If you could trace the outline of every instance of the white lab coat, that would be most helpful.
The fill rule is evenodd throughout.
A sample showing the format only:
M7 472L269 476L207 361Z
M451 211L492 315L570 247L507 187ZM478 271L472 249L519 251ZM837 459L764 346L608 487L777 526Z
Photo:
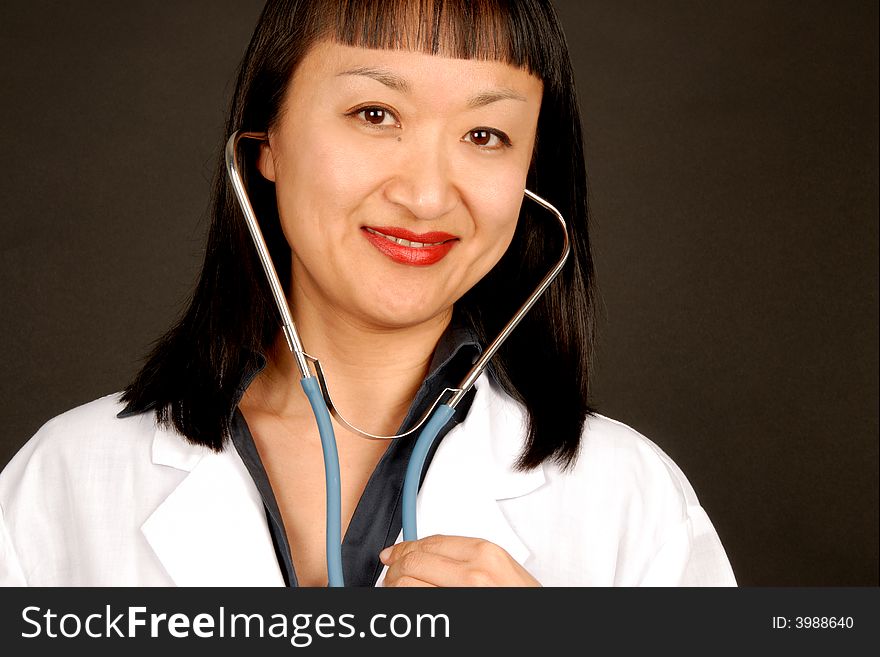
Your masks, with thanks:
M0 584L43 586L283 585L261 499L237 452L230 446L220 454L185 442L175 431L158 428L153 412L118 420L121 406L115 393L79 407L48 421L0 473ZM524 474L509 467L520 451L524 435L524 411L483 374L466 421L452 429L440 443L420 490L417 505L420 535L442 534L481 537L501 546L544 586L735 585L734 576L718 536L682 472L656 445L627 426L599 415L588 420L577 466L567 474L551 463Z

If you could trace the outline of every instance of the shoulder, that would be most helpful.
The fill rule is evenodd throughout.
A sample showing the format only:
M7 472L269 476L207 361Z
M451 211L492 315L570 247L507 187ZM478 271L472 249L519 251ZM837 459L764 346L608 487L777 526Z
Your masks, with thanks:
M123 407L117 392L65 412L44 424L0 473L0 587L6 583L40 585L99 585L167 581L150 556L141 527L171 492L177 489L200 452L172 431L159 428L154 412L118 417Z
M684 474L672 460L657 444L629 425L594 412L585 419L577 458L571 467L563 468L550 458L542 464L542 470L550 486L564 492L567 497L583 499L581 495L600 496L605 503L646 506L672 520L685 518L687 507L698 504L694 491ZM507 462L507 468L513 467L513 459L520 454L525 444L527 417L524 407L506 394L494 382L488 386L487 400L493 420L490 431L494 454Z
M68 434L75 433L84 435L98 433L110 428L116 428L128 424L129 419L136 420L153 416L148 413L122 418L117 417L123 410L125 406L121 400L122 392L115 392L83 404L62 413L45 422L35 435L42 440L51 440L63 433Z
M610 509L628 519L625 530L621 532L623 551L628 554L639 553L644 542L654 546L645 560L645 570L632 580L644 585L735 586L736 580L725 550L712 523L686 476L674 461L651 440L625 424L600 415L593 415L586 420L579 465L586 477L595 478L606 491Z
M550 488L559 491L570 501L598 506L613 516L646 529L653 524L658 533L687 521L691 508L699 505L695 492L682 471L658 445L631 426L599 414L592 414L586 417L577 459L571 467L565 469L548 459L542 466Z
M67 411L46 422L12 459L0 475L0 503L27 479L43 479L49 477L67 477L77 473L98 477L109 468L115 468L140 456L149 459L151 444L157 428L154 413L145 413L124 418L117 417L124 407L120 400L120 393L113 393Z
M575 469L594 476L599 472L604 472L621 486L628 486L637 489L644 494L653 494L665 493L675 498L675 503L683 507L698 504L694 491L684 474L671 458L655 443L637 430L626 424L599 414L591 414L586 419L582 436L579 458Z
M659 541L665 528L676 526L687 520L689 507L698 504L693 489L682 472L657 444L635 429L619 421L594 413L585 418L576 460L568 467L562 467L552 459L545 460L540 469L546 482L542 489L542 495L563 511L563 515L578 514L584 509L593 510L609 521L613 518L622 523L620 530L638 528L645 531L652 525ZM524 407L493 385L490 389L492 415L505 421L495 420L491 439L495 444L493 452L506 460L508 469L514 468L513 455L519 456L525 446L527 415Z
M684 473L657 444L629 425L598 414L591 414L585 420L577 459L571 467L563 468L551 460L544 461L537 474L544 482L527 496L505 501L505 513L533 553L532 572L541 582L587 585L736 585L729 561L712 524ZM493 414L507 421L496 423L500 430L492 436L494 454L506 456L522 451L525 438L526 416L524 408L499 390L491 390ZM505 470L513 470L513 460L505 460ZM548 544L545 536L556 537Z

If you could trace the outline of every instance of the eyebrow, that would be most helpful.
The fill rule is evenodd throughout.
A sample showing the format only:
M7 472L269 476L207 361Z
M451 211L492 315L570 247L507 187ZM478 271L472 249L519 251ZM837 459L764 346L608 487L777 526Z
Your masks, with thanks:
M385 69L362 66L342 71L336 76L353 75L365 76L375 80L397 91L404 93L408 93L410 89L408 82L403 78Z
M364 76L375 80L396 91L403 93L409 93L410 85L404 78L386 69L364 66L360 66L340 72L336 76L353 75ZM518 92L507 88L480 92L470 98L467 102L468 108L478 108L502 100L515 100L526 102L526 98Z
M526 102L526 98L517 92L510 89L505 88L501 89L482 92L477 94L468 100L467 105L471 108L478 108L500 100L516 100Z

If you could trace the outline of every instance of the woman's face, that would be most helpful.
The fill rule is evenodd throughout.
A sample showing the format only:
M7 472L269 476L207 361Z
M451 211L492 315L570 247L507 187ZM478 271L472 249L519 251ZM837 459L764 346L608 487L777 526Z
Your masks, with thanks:
M288 88L281 113L260 153L259 170L275 184L282 227L292 250L292 294L295 312L301 304L337 314L364 326L387 328L411 326L447 315L454 303L498 262L512 240L532 154L542 94L542 82L531 74L500 62L443 58L409 51L362 49L322 40L311 49L299 65Z

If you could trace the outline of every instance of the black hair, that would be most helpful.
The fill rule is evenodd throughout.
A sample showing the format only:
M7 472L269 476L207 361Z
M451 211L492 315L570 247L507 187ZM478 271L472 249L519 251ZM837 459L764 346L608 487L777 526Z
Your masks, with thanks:
M313 44L322 39L369 48L398 48L460 58L498 60L526 70L542 80L544 87L534 154L526 187L555 205L568 221L572 252L564 269L492 360L490 371L505 392L525 406L529 419L527 440L516 466L525 471L551 459L564 468L575 463L585 420L589 412L589 367L594 336L594 283L588 233L587 187L581 127L569 55L562 29L548 0L268 0L239 69L224 137L237 130L267 132L278 118L285 90L298 63ZM275 344L280 328L277 310L247 229L227 179L221 153L214 180L212 215L204 263L190 303L177 324L158 342L122 398L129 408L154 409L160 423L174 428L193 443L221 450L229 436L229 422L240 394L241 372ZM492 340L557 258L560 251L559 227L546 212L525 199L511 245L498 264L454 305L457 314L485 344ZM256 149L240 164L252 202L285 291L289 291L291 254L280 227L273 186L255 170Z

